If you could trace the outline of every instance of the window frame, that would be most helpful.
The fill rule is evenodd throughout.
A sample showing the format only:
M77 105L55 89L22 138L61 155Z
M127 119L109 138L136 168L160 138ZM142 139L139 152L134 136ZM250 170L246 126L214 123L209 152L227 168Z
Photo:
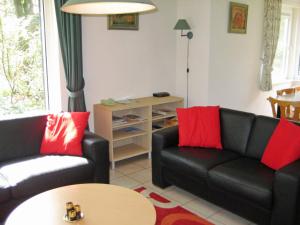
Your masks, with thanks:
M277 75L272 74L273 85L279 85L285 83L291 83L300 81L300 21L300 4L291 4L288 2L284 2L282 9L282 16L285 15L289 15L291 19L290 24L289 37L287 51L288 51L287 56L287 67L285 73L285 75L279 78L275 76Z
M0 120L12 119L17 118L29 117L37 115L44 115L50 112L58 112L62 111L63 107L62 102L62 90L63 92L62 85L64 81L64 74L62 58L61 58L57 26L54 0L39 0L40 22L40 30L42 46L43 62L43 79L45 102L45 109L35 112L29 111L19 114L14 114L0 115Z

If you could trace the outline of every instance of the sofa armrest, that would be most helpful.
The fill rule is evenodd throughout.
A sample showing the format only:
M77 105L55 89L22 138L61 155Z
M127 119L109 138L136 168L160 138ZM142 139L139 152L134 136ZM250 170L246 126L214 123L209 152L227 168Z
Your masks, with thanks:
M177 146L179 142L178 130L178 126L174 126L155 133L153 134L152 143L152 151L159 151L165 148L173 146Z
M171 127L161 131L154 133L152 137L152 183L162 188L169 186L169 184L164 180L163 171L163 167L161 161L161 150L165 148L178 145L178 128L177 126L175 127Z
M109 145L108 141L101 137L91 132L85 130L85 134L83 140L83 156L89 159L94 162L95 166L94 182L101 183L109 183Z
M297 219L299 223L299 218L298 218L300 211L300 204L299 200L300 190L300 159L279 170L275 174L275 178L273 190L274 202L271 223L273 225L280 225L284 224L287 225L291 225L296 224Z

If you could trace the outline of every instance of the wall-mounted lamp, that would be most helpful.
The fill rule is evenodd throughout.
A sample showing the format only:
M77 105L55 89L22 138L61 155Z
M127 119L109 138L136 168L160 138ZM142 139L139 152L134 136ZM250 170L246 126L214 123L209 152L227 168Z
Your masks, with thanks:
M184 19L179 19L174 28L174 30L181 30L181 37L182 35L184 37L185 35L188 39L192 39L193 37L193 33L191 31L186 34L183 34L183 30L191 30L191 28L187 21Z
M190 73L189 64L189 51L190 41L193 37L193 33L190 31L186 34L183 34L183 30L187 30L191 30L191 28L187 21L184 19L179 19L174 28L174 30L181 30L181 35L182 37L186 37L188 38L187 53L187 67L186 71L187 73L187 77L186 86L187 84L186 93L186 107L189 107L189 71Z
M119 14L136 13L150 11L156 9L156 7L151 0L69 0L62 6L61 10L68 13L78 14L95 15L104 15Z

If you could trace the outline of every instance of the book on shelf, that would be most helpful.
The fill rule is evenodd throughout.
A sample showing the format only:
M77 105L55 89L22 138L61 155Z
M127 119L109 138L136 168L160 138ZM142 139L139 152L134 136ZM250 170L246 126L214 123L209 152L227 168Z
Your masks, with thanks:
M113 115L113 120L112 118L113 124L113 126L123 125L131 122L136 122L143 121L144 119L138 115L132 114L128 114L121 116L117 116Z

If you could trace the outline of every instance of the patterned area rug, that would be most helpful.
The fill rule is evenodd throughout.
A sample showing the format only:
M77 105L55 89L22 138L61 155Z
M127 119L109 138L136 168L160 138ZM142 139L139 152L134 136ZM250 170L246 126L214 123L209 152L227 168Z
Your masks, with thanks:
M154 205L156 210L157 218L156 225L213 225L212 223L196 215L173 202L168 200L165 198L155 193L150 191L143 187L141 187L134 190L140 193L150 200Z

